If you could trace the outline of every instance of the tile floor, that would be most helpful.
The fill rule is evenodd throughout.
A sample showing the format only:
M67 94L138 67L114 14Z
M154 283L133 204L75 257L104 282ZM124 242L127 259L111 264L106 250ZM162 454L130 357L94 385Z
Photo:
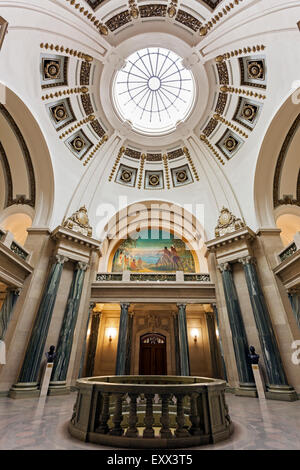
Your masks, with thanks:
M112 449L89 443L84 443L70 436L67 429L68 422L72 414L73 407L76 397L76 392L69 395L53 397L14 400L6 397L0 397L0 450L89 450ZM239 397L227 393L226 397L232 420L235 426L234 432L229 440L213 445L202 446L201 449L244 450L300 450L300 401L289 403L270 400L263 402L253 398Z

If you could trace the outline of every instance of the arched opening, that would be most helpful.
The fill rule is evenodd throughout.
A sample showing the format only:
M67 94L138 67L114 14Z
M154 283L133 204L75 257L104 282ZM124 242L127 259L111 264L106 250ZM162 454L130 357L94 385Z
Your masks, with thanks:
M27 230L32 224L32 218L27 214L18 212L13 214L9 215L2 221L1 226L5 231L10 231L14 236L15 241L21 245L25 244L28 234Z
M285 246L289 245L293 240L296 233L300 231L300 215L296 215L291 213L286 213L281 215L277 218L276 223L277 227L281 229L281 234L280 234L282 241L284 245Z

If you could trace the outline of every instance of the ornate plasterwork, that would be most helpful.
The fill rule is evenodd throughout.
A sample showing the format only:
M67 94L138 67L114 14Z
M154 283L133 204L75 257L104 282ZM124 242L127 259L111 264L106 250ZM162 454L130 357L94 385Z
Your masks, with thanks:
M82 207L63 222L63 227L70 229L76 232L78 232L85 236L92 237L92 228L89 224L89 219L87 214L87 210L85 206L82 206Z
M220 214L218 221L218 223L215 229L215 236L218 237L222 236L228 233L234 232L242 228L246 227L246 226L245 222L233 215L229 210L224 207L223 207Z

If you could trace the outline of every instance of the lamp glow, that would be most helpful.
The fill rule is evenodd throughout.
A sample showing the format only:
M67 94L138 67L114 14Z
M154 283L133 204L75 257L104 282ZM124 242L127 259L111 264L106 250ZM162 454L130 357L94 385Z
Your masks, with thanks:
M108 338L110 343L116 336L117 334L117 332L116 328L107 328L106 331L106 335Z
M196 344L197 342L197 338L198 340L199 333L198 329L192 329L191 332L192 337L193 335L194 341Z

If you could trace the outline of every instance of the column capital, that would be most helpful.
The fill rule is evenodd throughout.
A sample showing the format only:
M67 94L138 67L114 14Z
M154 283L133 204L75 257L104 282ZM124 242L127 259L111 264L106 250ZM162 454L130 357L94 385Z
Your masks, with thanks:
M178 303L176 304L178 308L178 309L183 308L185 311L187 304L185 303Z
M7 287L6 292L9 293L13 293L18 296L20 295L22 288L18 287Z
M123 302L120 303L121 309L127 309L128 310L130 306L130 303L125 303L127 302L121 303Z
M69 261L69 258L66 257L62 255L58 254L57 253L54 257L54 263L57 264L64 264L64 263Z
M254 264L255 266L256 262L256 259L254 257L250 256L246 256L241 258L240 259L239 257L238 262L244 265L250 264Z
M226 263L220 263L218 266L219 271L222 273L225 271L232 271L232 268L229 262L224 262Z
M87 270L89 266L88 263L80 261L79 260L76 264L76 269L78 269L82 271L86 271Z

